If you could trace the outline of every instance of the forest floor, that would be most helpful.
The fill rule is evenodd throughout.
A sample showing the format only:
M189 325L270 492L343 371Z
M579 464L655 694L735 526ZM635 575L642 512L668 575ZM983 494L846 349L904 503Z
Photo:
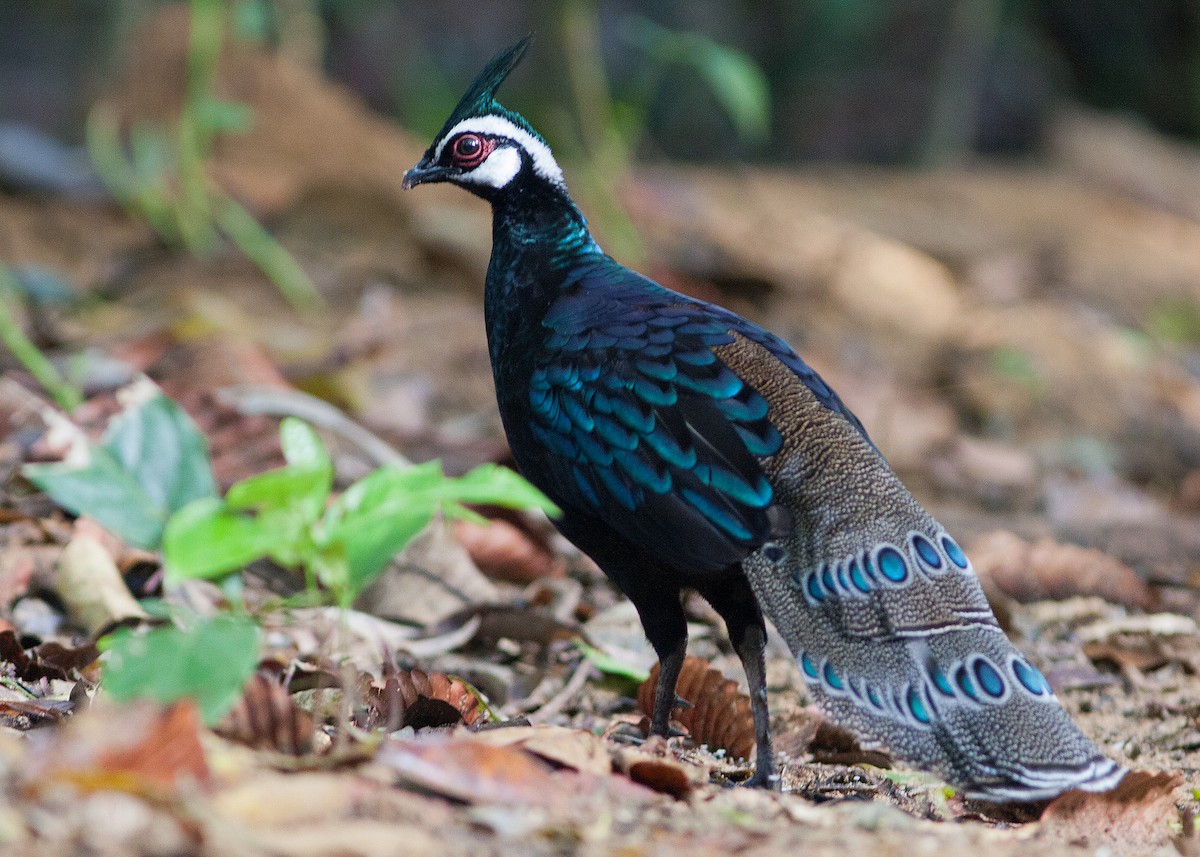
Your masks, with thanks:
M645 247L641 269L670 286L729 306L785 336L846 400L905 482L969 550L1005 628L1107 755L1147 774L1107 797L1069 796L1044 810L972 805L928 775L897 767L820 721L782 644L771 641L768 674L783 793L736 788L746 766L683 737L641 745L632 685L580 655L579 638L642 671L654 664L634 614L593 567L539 521L518 515L433 529L396 561L350 623L316 610L281 614L268 635L269 661L339 680L347 663L378 684L385 659L470 679L501 716L530 724L494 730L404 729L380 744L320 740L345 721L307 691L323 754L294 756L260 727L206 730L187 707L113 706L95 664L73 656L93 642L63 583L69 544L100 544L137 597L159 593L158 560L63 514L18 475L21 463L54 457L33 384L9 361L0 379L0 716L0 851L17 854L407 855L490 854L750 855L783 853L1200 854L1193 823L1200 792L1200 248L1200 211L1186 186L1200 159L1123 125L1081 115L1061 122L1041 163L930 172L655 167L625 177L620 192ZM296 314L252 265L230 248L205 261L163 247L146 226L107 202L78 194L0 193L0 261L19 272L41 272L59 291L29 303L28 327L40 343L75 354L90 399L73 417L95 438L118 405L114 392L144 372L186 408L206 433L221 486L280 464L278 416L312 416L307 393L322 397L414 462L440 457L451 474L507 456L493 398L480 299L491 234L487 206L453 188L401 193L401 177L425 147L307 70L242 48L222 61L222 95L253 107L254 128L220 140L211 175L261 218L312 275L328 306L319 315ZM182 40L166 19L140 43L127 81L109 100L124 119L169 117L182 92ZM693 600L691 653L743 682L717 617ZM337 425L326 431L342 486L381 463ZM297 585L277 569L260 569L247 588Z

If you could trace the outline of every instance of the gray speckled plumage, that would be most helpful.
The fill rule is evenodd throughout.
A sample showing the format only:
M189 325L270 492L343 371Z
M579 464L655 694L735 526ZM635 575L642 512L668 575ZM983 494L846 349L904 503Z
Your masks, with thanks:
M547 146L523 118L495 103L494 91L527 48L527 40L496 58L480 75L422 159L405 177L405 185L449 181L487 200L493 208L493 248L485 289L486 323L499 408L514 457L523 473L564 510L555 524L631 598L661 662L651 731L665 735L688 637L680 594L694 588L722 615L751 687L757 744L755 785L776 783L763 668L764 613L788 642L807 683L829 716L914 764L937 771L971 796L995 800L1037 800L1074 787L1101 791L1125 774L1077 729L1040 675L1000 632L964 553L904 488L838 395L781 339L727 310L674 293L620 265L596 246Z

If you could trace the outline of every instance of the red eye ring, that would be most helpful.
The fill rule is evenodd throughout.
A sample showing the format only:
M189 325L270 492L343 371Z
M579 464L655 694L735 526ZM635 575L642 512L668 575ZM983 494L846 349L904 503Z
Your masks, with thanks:
M480 165L495 148L495 142L481 135L472 133L464 133L455 139L451 147L451 158L453 165L462 169L472 169Z

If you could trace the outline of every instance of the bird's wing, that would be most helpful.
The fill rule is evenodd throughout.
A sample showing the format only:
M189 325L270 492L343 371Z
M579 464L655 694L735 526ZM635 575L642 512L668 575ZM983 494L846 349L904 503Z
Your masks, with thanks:
M611 262L577 270L543 319L545 337L531 377L532 434L543 450L552 497L600 518L670 564L693 571L720 570L739 561L771 536L775 495L761 462L779 451L784 439L768 418L768 402L714 352L750 329L793 358L839 414L849 415L834 394L784 344L729 312L672 293Z

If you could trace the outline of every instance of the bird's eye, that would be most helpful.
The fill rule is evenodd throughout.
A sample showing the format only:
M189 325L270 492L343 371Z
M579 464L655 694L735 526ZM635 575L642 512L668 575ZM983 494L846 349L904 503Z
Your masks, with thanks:
M453 162L455 166L466 169L473 168L483 161L492 148L486 139L476 134L464 134L456 139L451 150Z

